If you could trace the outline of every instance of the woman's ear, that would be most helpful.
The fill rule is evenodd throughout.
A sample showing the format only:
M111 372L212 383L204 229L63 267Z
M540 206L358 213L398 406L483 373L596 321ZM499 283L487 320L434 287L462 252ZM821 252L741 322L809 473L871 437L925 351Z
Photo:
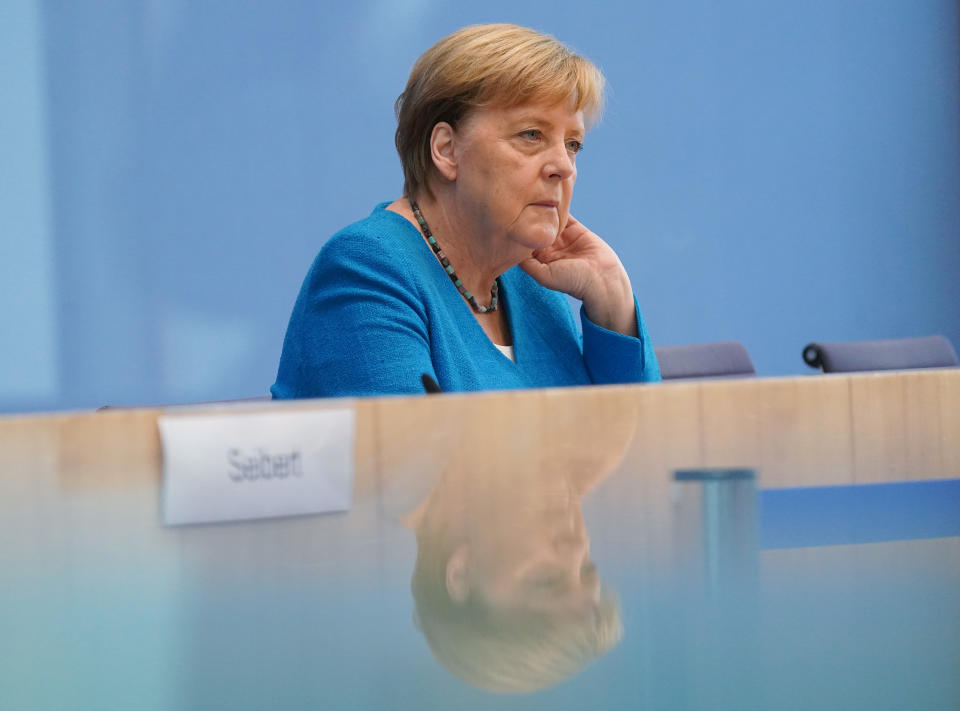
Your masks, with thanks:
M469 595L469 584L467 568L469 555L467 545L461 545L451 555L446 566L446 588L451 599L459 604L466 601Z
M431 155L434 165L441 176L449 181L455 180L457 176L455 153L455 145L456 132L448 122L439 122L434 126L430 140Z

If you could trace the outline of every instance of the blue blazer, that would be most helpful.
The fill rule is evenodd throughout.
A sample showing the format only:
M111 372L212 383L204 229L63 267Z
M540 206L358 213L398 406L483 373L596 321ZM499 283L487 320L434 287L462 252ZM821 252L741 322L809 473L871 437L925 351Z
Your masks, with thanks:
M517 266L500 276L500 300L506 310L514 349L515 363L494 346L414 225L382 203L367 218L342 229L323 246L307 275L294 306L284 342L277 379L271 390L274 398L295 398L423 393L421 374L431 375L446 392L660 381L660 372L642 316L637 307L638 339L603 329L589 321L581 308L582 338L564 295L541 286Z

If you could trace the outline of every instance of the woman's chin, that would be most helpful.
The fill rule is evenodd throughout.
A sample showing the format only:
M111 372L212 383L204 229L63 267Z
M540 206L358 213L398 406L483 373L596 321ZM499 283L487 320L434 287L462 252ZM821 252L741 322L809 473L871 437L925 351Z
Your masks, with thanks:
M546 229L533 231L517 236L516 241L528 252L533 252L544 249L551 246L556 240L557 236L555 229Z

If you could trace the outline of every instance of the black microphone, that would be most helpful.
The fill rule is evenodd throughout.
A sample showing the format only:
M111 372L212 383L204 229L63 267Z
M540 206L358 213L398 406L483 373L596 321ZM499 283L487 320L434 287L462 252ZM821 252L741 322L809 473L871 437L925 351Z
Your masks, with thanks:
M427 394L434 394L443 392L437 382L428 374L424 373L421 377L422 383Z

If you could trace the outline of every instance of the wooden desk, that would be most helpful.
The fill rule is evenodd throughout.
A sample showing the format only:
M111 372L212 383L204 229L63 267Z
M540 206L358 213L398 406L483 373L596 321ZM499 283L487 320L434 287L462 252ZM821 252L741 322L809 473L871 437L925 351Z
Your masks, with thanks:
M689 467L748 466L759 470L763 487L800 486L945 478L960 474L960 369L786 378L674 382L648 386L581 388L478 394L250 404L204 409L229 412L274 411L354 406L357 418L356 461L357 487L367 487L395 462L424 457L436 462L447 456L479 456L507 445L520 466L554 454L558 447L587 446L604 433L632 428L623 466L639 473ZM7 504L30 490L80 491L88 487L156 489L161 473L161 453L156 421L165 411L154 408L0 417L0 495Z

